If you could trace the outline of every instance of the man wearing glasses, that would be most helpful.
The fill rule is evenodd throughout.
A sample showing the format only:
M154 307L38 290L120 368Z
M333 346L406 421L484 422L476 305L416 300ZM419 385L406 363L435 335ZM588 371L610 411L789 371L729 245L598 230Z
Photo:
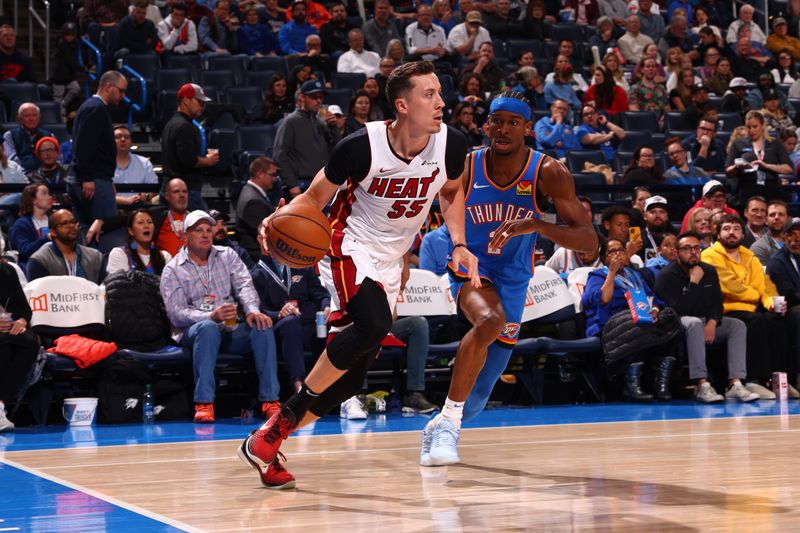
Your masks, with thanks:
M92 224L86 236L86 242L91 243L95 236L99 235L102 221L117 215L115 195L112 182L116 168L116 149L112 119L108 108L116 106L124 99L128 84L127 79L119 72L111 70L101 76L96 95L84 102L78 110L74 125L73 146L74 169L78 187L74 192L79 220L85 225Z
M720 173L725 172L726 149L724 144L720 139L716 138L716 123L711 117L703 117L698 124L695 136L688 136L681 141L681 145L689 152L694 165L703 169L711 173Z
M27 277L29 281L48 276L73 276L80 277L99 284L106 274L102 270L102 254L98 251L78 244L79 224L71 212L64 208L53 213L50 217L49 222L51 242L46 244L31 256L27 266Z
M599 148L608 162L612 164L615 154L615 148L617 143L625 138L625 132L623 129L609 121L606 116L598 114L592 105L584 105L582 109L582 124L574 131L583 148L591 149L594 148Z
M534 129L538 151L555 151L559 158L564 158L570 150L581 150L581 145L575 132L567 119L570 109L568 103L561 99L557 99L550 105L551 117L544 117L537 121Z
M692 231L679 235L677 247L678 253L677 260L664 268L656 280L655 293L678 313L685 331L689 365L690 379L696 381L695 399L699 402L708 403L722 401L726 398L746 402L758 399L759 395L747 390L740 381L746 377L746 326L741 320L723 315L723 299L718 275L714 267L700 261L702 249L700 236ZM706 345L726 340L729 382L727 390L724 397L716 392L708 379L706 364Z
M698 168L694 163L687 160L686 149L682 146L679 137L674 137L666 141L666 149L669 159L673 165L665 172L664 177L673 184L690 185L701 184L707 181L708 175L702 168Z

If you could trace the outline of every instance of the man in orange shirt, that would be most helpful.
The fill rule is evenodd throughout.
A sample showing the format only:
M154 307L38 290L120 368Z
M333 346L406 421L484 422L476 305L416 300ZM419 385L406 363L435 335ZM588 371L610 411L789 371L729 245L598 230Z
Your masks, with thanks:
M306 15L305 22L313 26L318 30L326 23L331 20L332 16L330 12L323 5L312 0L302 0L306 5ZM292 10L288 9L286 11L286 17L287 21L292 21Z
M168 182L164 195L167 205L154 208L151 213L156 233L156 245L159 249L167 251L173 258L185 243L185 234L183 226L183 222L187 213L188 203L188 189L186 184L181 178L174 178Z

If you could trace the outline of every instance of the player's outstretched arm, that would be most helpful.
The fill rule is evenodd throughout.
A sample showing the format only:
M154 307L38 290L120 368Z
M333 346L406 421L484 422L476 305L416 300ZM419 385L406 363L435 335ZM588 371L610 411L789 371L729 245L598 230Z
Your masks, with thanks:
M480 289L481 283L478 268L478 259L466 248L465 225L465 198L463 185L467 172L466 167L459 179L448 180L439 193L440 208L454 245L452 256L453 265L457 270L460 264L467 268L471 286Z
M554 203L558 215L568 226L561 226L535 219L521 219L503 222L497 230L490 246L501 247L513 236L536 232L565 248L582 252L589 252L598 248L597 235L592 226L590 218L576 196L573 177L562 163L548 156L542 166L539 176L539 190Z

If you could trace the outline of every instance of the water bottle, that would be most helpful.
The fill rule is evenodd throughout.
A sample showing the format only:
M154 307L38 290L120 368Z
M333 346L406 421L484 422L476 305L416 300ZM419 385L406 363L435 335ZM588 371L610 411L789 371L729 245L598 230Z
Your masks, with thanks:
M143 418L143 423L153 423L155 414L154 413L154 403L151 384L147 384L144 395L142 400Z
M325 320L324 311L318 311L315 318L316 330L316 334L317 338L327 338L327 326Z

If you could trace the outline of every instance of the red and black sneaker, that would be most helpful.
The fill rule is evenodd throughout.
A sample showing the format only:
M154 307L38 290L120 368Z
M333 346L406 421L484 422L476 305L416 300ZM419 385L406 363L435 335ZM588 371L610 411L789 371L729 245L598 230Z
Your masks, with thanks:
M272 481L267 482L274 475L280 478L288 476L293 486L293 478L277 461L281 444L289 435L295 427L286 416L276 413L260 428L252 432L243 442L238 451L239 457L259 472L263 484L272 488L290 488L292 487L274 486ZM286 473L279 476L280 472Z

